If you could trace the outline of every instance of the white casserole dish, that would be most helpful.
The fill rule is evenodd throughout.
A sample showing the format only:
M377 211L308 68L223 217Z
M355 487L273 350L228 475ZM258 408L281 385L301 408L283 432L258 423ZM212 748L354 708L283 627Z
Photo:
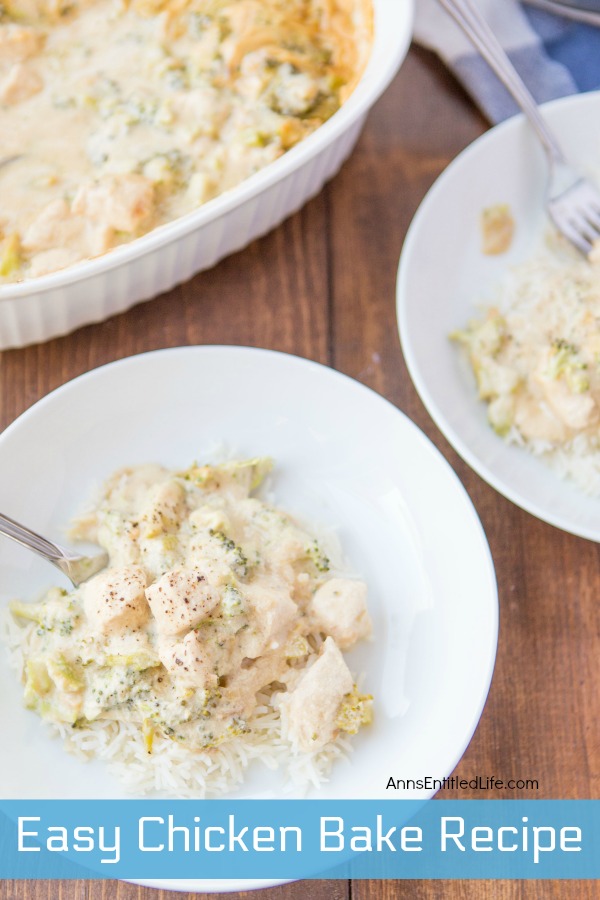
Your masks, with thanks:
M390 82L405 57L411 37L414 0L373 0L375 17L374 40L370 61L356 89L339 111L315 132L287 153L231 190L210 201L196 210L102 256L51 274L19 283L0 286L0 350L17 347L50 339L121 312L137 303L167 291L267 232L313 197L338 170L353 149L369 110Z

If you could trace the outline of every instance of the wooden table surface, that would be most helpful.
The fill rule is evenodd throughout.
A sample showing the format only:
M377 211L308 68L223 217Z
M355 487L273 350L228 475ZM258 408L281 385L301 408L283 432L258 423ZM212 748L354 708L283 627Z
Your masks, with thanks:
M285 351L329 364L388 397L426 432L455 468L475 503L490 543L498 577L500 604L500 643L492 688L479 727L455 774L538 779L540 791L516 792L511 797L596 798L600 796L600 722L598 697L600 546L545 525L506 501L477 477L453 452L432 423L415 392L402 359L395 322L395 274L400 250L410 220L429 186L456 154L488 127L461 90L429 54L413 49L395 81L372 113L353 157L320 195L271 234L172 292L116 318L42 345L4 353L0 357L0 426L4 427L39 398L78 374L124 356L162 347L217 343L254 345ZM316 881L297 883L251 894L252 900L325 900L405 898L583 898L600 896L595 882L436 882ZM0 884L0 900L43 900L165 900L174 895L114 882L4 882ZM454 792L453 796L467 798L478 794Z

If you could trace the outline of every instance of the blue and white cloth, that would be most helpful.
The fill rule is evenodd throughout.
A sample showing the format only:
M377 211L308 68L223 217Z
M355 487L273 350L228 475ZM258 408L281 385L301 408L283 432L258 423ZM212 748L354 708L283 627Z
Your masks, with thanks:
M521 4L516 0L475 0L517 70L538 102L600 88L600 29ZM515 103L467 38L436 0L416 0L415 38L418 43L436 52L460 81L489 120L496 123L518 112Z

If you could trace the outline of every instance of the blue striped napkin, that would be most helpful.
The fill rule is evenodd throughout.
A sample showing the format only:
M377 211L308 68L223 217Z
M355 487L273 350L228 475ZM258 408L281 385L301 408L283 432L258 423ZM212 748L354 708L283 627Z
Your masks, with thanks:
M517 70L538 102L600 88L600 28L575 22L541 10L523 6L516 0L476 0ZM436 0L417 0L415 40L438 54L459 80L489 120L495 123L515 114L518 110L511 97L457 26Z

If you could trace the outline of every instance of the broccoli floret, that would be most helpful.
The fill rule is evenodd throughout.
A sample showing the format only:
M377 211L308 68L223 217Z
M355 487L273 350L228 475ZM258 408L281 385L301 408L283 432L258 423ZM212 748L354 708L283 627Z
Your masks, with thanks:
M306 555L312 562L318 571L324 573L330 571L330 559L324 554L316 540L314 540L308 547L306 550Z
M356 734L363 725L371 724L373 718L372 707L373 697L370 695L360 694L355 684L353 691L346 695L340 707L336 721L336 725L340 730L352 735Z
M5 238L0 253L0 277L7 277L21 267L21 247L19 237L16 233L14 233Z
M220 542L223 546L227 553L231 555L227 561L233 571L240 577L245 577L249 571L249 565L248 560L242 549L230 538L222 531L211 529L209 531L210 536Z
M589 377L584 373L588 365L578 358L578 349L571 343L563 339L558 339L552 342L548 376L555 379L563 377L573 393L583 393L590 389Z
M222 602L223 614L227 617L232 617L240 614L244 612L243 597L239 590L232 585L228 585L225 590L223 595Z

